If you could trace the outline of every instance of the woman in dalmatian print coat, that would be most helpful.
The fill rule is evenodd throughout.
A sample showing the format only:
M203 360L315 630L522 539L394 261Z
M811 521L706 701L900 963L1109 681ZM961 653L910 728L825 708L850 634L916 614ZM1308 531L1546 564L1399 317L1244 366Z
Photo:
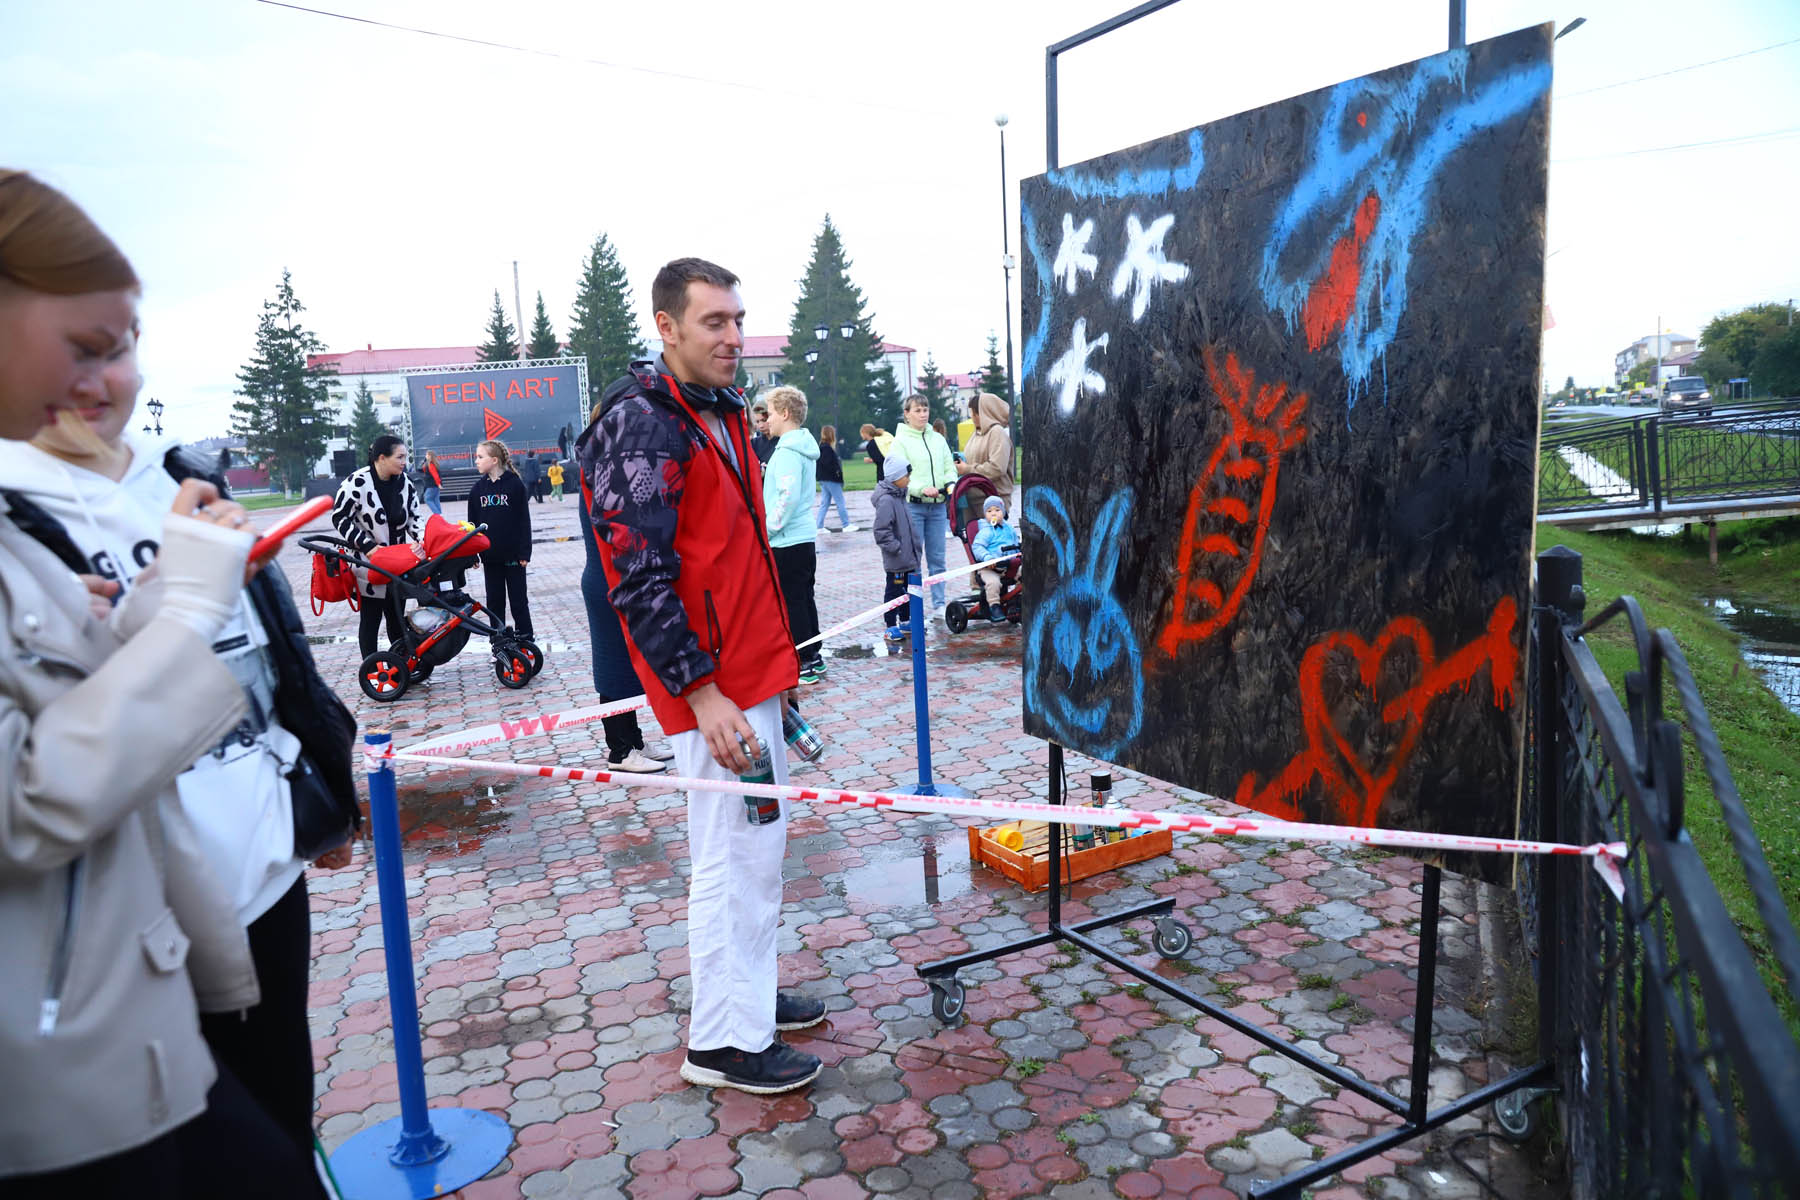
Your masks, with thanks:
M340 536L354 545L364 555L380 546L410 542L416 545L422 541L426 514L416 488L406 474L407 448L401 439L391 434L383 434L370 446L369 465L349 475L336 491L332 520ZM388 603L388 588L358 571L359 590L363 598L358 643L365 658L376 650L377 634L385 618L390 645L400 640L401 630L400 606Z

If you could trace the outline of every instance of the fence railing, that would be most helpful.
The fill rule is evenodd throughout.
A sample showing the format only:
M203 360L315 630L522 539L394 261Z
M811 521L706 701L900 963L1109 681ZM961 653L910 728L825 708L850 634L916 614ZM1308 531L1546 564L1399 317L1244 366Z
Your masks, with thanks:
M1780 400L1720 405L1705 415L1643 416L1546 427L1541 438L1539 512L1550 513L1615 509L1659 513L1665 506L1696 501L1738 501L1800 493L1800 401Z
M1555 858L1528 865L1520 877L1527 936L1537 949L1541 1053L1553 1061L1573 1192L1578 1197L1785 1196L1800 1191L1800 1048L1683 824L1689 802L1719 807L1758 917L1749 932L1784 989L1800 984L1800 944L1679 646L1666 630L1650 631L1634 599L1620 598L1582 625L1581 559L1560 546L1539 556L1532 690L1531 765L1525 815L1538 837L1580 843L1623 841L1629 847L1620 902L1594 871ZM1591 630L1615 621L1628 627L1639 658L1621 701L1584 640ZM1707 795L1684 795L1684 751L1704 768ZM1669 689L1678 705L1672 716L1663 707Z

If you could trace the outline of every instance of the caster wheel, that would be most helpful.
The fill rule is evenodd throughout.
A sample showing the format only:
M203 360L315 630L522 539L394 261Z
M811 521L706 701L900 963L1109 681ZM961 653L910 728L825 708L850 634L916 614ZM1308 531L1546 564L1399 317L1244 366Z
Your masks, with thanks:
M1505 1094L1493 1102L1492 1109L1496 1123L1505 1137L1512 1142L1521 1143L1530 1139L1538 1124L1537 1110L1533 1103L1539 1095L1534 1089L1521 1089Z
M1004 609L1007 620L1011 623L1016 625L1022 623L1022 601L1016 598L1007 602Z
M405 661L391 650L379 650L366 657L359 667L358 682L365 695L374 700L382 702L396 701L403 696L411 681Z
M529 684L532 676L529 659L520 651L515 649L510 651L495 651L495 670L497 678L502 685L513 690L523 689Z
M421 664L410 671L409 685L422 683L429 679L436 667L432 664Z
M522 641L516 648L516 652L528 661L530 678L535 678L541 671L544 665L544 657L542 651L533 641Z
M968 611L960 601L952 601L946 604L944 612L945 623L950 632L960 634L966 630L968 621Z
M928 980L932 993L932 1010L935 1017L946 1025L956 1024L965 1009L965 988L955 976Z
M1153 947L1163 958L1173 960L1183 957L1192 944L1192 934L1185 925L1171 918L1163 918L1157 922L1156 929L1153 939Z

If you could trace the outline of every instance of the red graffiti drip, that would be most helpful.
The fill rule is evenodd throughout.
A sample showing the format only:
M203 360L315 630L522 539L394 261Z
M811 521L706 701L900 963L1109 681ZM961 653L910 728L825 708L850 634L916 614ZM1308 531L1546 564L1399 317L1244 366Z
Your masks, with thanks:
M1380 197L1371 191L1360 204L1354 217L1352 231L1335 244L1326 270L1313 285L1302 312L1302 324L1309 350L1318 351L1348 321L1360 283L1362 249L1372 235L1380 210Z
M1415 617L1395 618L1370 644L1348 633L1330 633L1307 649L1299 671L1299 697L1307 745L1264 786L1253 771L1244 775L1234 793L1237 803L1283 819L1306 820L1298 801L1315 780L1320 784L1334 821L1368 828L1376 825L1382 803L1416 749L1424 718L1431 703L1456 687L1467 691L1481 670L1488 669L1496 708L1510 707L1521 663L1514 633L1519 609L1510 595L1498 601L1483 634L1440 662L1436 660L1429 633ZM1351 743L1341 722L1345 716L1360 711L1353 689L1342 687L1334 698L1330 683L1345 684L1344 673L1329 670L1347 656L1355 669L1351 676L1377 704L1387 750L1378 763L1366 762ZM1375 694L1385 674L1407 666L1407 648L1415 661L1409 686L1388 700Z
M1185 643L1210 637L1233 619L1259 568L1275 500L1282 456L1305 438L1305 428L1299 424L1309 401L1305 392L1289 398L1287 384L1257 384L1253 373L1242 367L1235 354L1227 354L1223 371L1210 347L1202 353L1211 386L1230 419L1230 427L1209 458L1191 492L1178 550L1173 612L1157 643L1165 654L1174 655Z
M1367 112L1358 112L1356 119L1359 127L1366 128L1368 121Z

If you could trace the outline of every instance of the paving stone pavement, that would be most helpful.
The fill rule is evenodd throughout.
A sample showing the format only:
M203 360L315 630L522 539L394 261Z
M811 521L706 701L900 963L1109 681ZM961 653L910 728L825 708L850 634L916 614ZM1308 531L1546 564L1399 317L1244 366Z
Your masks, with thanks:
M780 943L783 984L825 1000L830 1020L788 1038L826 1063L810 1090L775 1098L692 1088L679 1078L687 1007L685 806L680 793L401 767L399 791L427 1090L433 1104L491 1110L515 1131L513 1151L488 1177L461 1191L470 1200L528 1197L1008 1198L1223 1197L1396 1124L1384 1109L1079 952L1050 945L966 970L967 1012L955 1028L937 1022L917 965L1043 929L1045 900L968 861L964 820L817 807L791 820ZM1184 960L1167 962L1151 951L1149 921L1099 931L1099 941L1374 1084L1404 1090L1412 1024L1420 864L1376 850L1177 837L1174 854L1075 884L1063 909L1069 921L1168 896L1195 936ZM309 622L322 668L366 725L391 727L398 741L593 703L574 501L533 505L532 613L548 665L527 691L502 689L479 642L391 706L367 701L353 684L355 616L339 605ZM320 1136L327 1150L399 1112L374 871L366 845L349 868L310 875L315 947L311 1000ZM927 640L935 774L991 798L1041 797L1047 747L1020 732L1019 628L981 625L955 637L934 621ZM830 745L796 780L901 790L916 780L910 658L889 655L874 624L830 640L827 679L804 690L802 708ZM1447 876L1431 1093L1440 1102L1482 1085L1514 1065L1495 1049L1478 909L1494 901L1478 884ZM1546 1194L1532 1167L1494 1138L1484 1111L1347 1171L1316 1198L1481 1195L1481 1186L1447 1156L1450 1147L1510 1196ZM849 496L859 533L819 535L818 608L826 626L880 600L881 570L868 532L869 493ZM597 723L520 740L506 749L518 761L594 764L605 758ZM1147 808L1202 804L1197 794L1118 770L1116 797ZM290 544L279 561L299 591L309 580L306 557ZM1093 763L1070 755L1069 777L1080 782Z

